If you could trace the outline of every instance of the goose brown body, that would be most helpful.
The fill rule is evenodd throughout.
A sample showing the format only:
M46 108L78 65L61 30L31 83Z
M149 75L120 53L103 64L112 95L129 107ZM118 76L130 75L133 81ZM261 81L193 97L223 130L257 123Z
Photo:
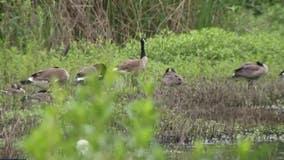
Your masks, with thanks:
M79 68L79 69L76 74L75 80L76 82L80 82L84 81L86 77L87 77L91 74L93 73L97 73L97 75L99 79L103 79L104 75L105 75L106 71L107 68L106 68L105 64L99 63L100 64L89 65L91 66L86 66Z
M246 62L248 63L245 63L240 67L236 69L235 69L234 73L233 78L241 77L247 79L249 83L249 86L253 85L253 82L260 78L268 73L268 69L267 65L259 62L254 63L250 62Z
M31 104L44 103L48 103L52 102L53 99L51 93L49 91L45 90L41 90L39 91L38 91L34 93L32 93L23 97L21 100L25 105L23 107L29 106Z
M11 84L11 85L10 87L6 89L0 90L1 93L11 96L18 95L22 95L26 92L25 91L20 85L16 84Z
M122 64L118 66L118 70L121 72L131 72L136 74L140 72L140 71L145 69L146 67L147 59L146 59L147 57L140 59L134 59L123 62Z
M248 62L248 63L243 64L242 66L235 70L233 77L241 77L245 78L249 80L255 80L268 73L268 67L266 65L259 62L255 63Z
M41 103L45 102L47 103L52 101L52 97L50 93L48 91L44 90L41 90L37 92L32 94L27 97L29 101L31 101L33 103Z
M41 70L33 74L26 80L21 80L20 83L24 85L27 84L31 84L39 86L44 88L48 87L48 86L52 79L61 83L66 82L69 78L69 74L65 69L57 67L52 67L47 69Z
M141 42L141 52L140 59L130 59L125 61L119 65L118 64L117 70L121 73L129 72L132 73L137 74L141 71L145 69L147 64L148 58L147 58L144 46L145 44L145 39L142 38L140 42Z
M177 75L174 69L172 68L167 68L165 74L163 75L162 82L164 85L171 86L181 85L183 82L183 78L181 76Z

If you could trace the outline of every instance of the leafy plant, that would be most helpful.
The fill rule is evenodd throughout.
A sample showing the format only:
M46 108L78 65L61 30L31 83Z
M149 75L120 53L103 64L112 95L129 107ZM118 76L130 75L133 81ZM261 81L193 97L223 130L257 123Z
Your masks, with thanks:
M114 108L116 106L113 100L117 93L113 87L115 80L114 76L107 74L105 81L98 81L94 79L89 81L88 85L77 88L75 97L65 103L56 103L47 108L41 124L38 128L33 131L23 142L23 147L30 157L37 159L78 159L81 155L75 149L76 142L80 139L87 139L90 145L87 159L163 159L163 154L161 148L155 142L153 138L154 133L153 126L157 121L158 116L153 107L152 100L149 98L137 100L125 106L127 114L121 119L113 119L112 117L116 114ZM123 125L123 131L117 131L118 125ZM55 92L55 97L60 96L63 92ZM113 126L111 129L109 126Z

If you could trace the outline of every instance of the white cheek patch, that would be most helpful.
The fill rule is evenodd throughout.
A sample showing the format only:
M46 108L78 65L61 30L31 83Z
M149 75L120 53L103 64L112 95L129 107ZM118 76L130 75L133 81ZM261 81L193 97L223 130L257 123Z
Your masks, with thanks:
M76 80L78 82L86 80L85 79L85 77L77 77Z

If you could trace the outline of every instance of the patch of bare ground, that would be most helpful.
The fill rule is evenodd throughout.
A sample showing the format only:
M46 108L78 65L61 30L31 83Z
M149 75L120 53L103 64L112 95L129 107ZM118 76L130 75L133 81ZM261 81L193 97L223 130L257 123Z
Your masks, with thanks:
M257 82L255 87L248 88L246 81L227 79L209 79L201 78L183 85L174 87L160 86L156 89L154 96L157 102L156 105L157 109L162 110L162 116L157 135L158 139L161 143L172 143L189 141L196 138L229 137L232 139L237 134L249 128L255 128L263 126L270 128L279 125L284 124L284 110L282 105L284 102L284 82L262 79L258 82Z

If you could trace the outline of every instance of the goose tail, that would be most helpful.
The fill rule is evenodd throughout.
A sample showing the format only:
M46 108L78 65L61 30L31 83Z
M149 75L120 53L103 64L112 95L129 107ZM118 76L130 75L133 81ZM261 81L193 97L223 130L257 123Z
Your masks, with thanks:
M5 90L2 90L1 88L0 93L3 94L7 94L9 93Z
M21 80L20 82L22 85L31 84L33 82L29 80Z

